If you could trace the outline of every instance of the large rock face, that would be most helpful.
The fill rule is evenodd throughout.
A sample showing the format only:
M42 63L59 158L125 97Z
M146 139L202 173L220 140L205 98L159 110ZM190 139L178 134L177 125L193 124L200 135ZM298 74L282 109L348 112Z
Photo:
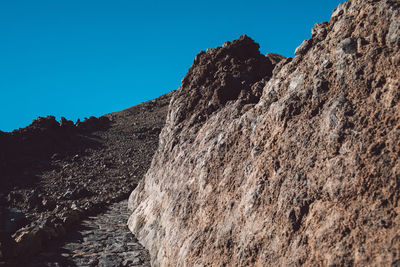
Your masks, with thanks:
M166 124L160 135L160 143L148 173L131 195L129 205L133 212L128 226L149 250L154 266L243 266L356 265L360 266L400 264L400 219L399 215L400 155L400 2L356 0L341 4L334 12L330 21L316 26L312 29L312 38L306 41L297 49L293 60L281 58L275 55L261 56L254 41L245 36L222 47L200 53L171 101Z

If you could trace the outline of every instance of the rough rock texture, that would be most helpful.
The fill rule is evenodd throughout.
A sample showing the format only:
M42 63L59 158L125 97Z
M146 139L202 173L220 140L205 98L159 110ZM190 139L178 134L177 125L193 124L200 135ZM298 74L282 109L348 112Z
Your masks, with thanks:
M312 30L312 38L303 42L296 50L295 58L282 60L278 63L260 55L256 44L245 36L220 48L200 52L171 102L166 124L161 133L159 146L148 172L130 197L129 205L133 212L129 220L130 229L150 252L154 266L287 266L312 265L335 266L400 265L400 219L399 215L400 155L400 1L353 0L342 4L334 11L329 22L316 25Z

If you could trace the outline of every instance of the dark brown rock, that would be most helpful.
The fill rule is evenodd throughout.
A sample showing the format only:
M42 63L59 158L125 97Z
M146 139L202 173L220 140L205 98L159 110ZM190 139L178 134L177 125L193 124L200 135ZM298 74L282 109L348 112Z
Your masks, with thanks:
M28 127L8 133L0 132L0 169L2 176L0 180L0 211L10 208L16 208L22 211L29 220L23 224L15 224L8 236L13 235L18 240L14 247L2 245L0 252L8 257L7 264L14 262L18 266L21 252L25 261L28 256L45 249L51 239L62 237L88 215L93 215L105 210L106 206L126 198L150 165L151 160L158 143L158 135L164 124L171 93L122 111L106 115L99 118L92 117L76 124L63 118L59 124L53 116L37 119ZM0 230L5 230L0 212Z

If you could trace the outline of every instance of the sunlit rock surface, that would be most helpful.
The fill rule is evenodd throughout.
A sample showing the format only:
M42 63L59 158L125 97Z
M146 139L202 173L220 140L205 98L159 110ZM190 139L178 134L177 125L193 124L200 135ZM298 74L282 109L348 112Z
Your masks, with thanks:
M147 174L130 196L129 204L132 214L128 223L131 230L150 252L153 266L283 266L316 265L331 266L400 264L399 186L400 182L400 23L400 1L367 1L355 0L341 4L333 13L329 22L316 25L312 30L312 38L301 43L292 60L272 55L263 56L258 51L258 45L246 36L217 48L199 54L171 101L166 124L160 135L160 144Z

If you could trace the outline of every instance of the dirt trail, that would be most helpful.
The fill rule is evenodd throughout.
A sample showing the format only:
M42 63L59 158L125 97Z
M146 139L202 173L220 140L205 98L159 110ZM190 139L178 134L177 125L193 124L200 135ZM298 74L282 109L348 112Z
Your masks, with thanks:
M107 211L96 216L89 217L80 224L77 229L67 234L65 239L59 241L51 245L51 249L44 252L29 260L29 266L114 266L150 266L149 261L149 254L129 230L126 225L129 214L127 207L127 200L109 206Z

